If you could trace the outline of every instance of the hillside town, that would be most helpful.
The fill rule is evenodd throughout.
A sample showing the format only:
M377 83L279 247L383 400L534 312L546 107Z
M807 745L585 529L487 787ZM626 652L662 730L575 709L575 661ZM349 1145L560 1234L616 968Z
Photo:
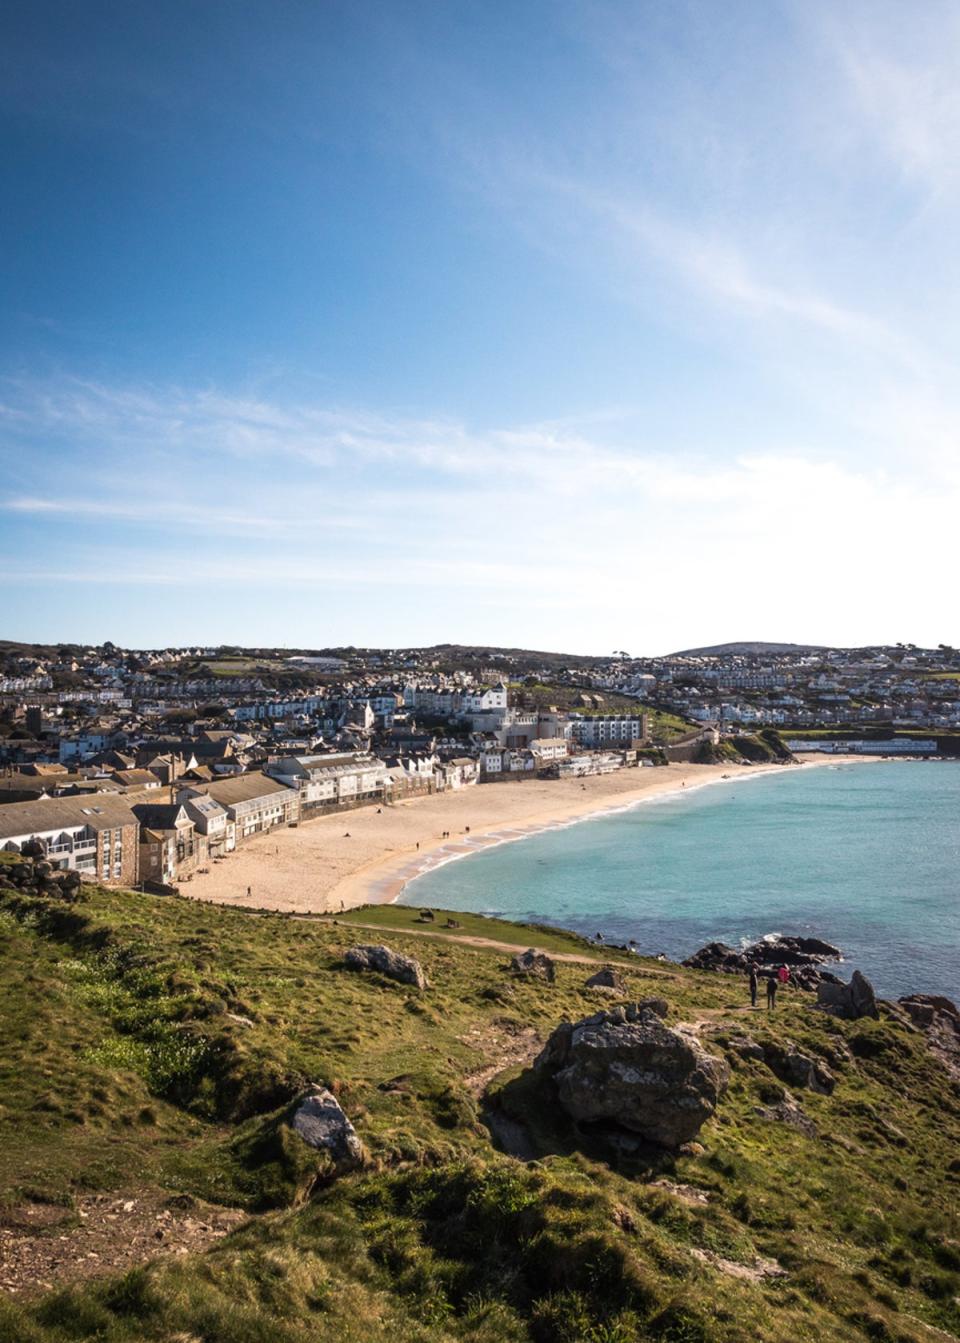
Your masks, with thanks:
M577 657L494 649L284 651L205 648L132 651L107 643L97 647L0 645L0 849L40 855L54 866L109 885L167 889L216 863L255 835L361 805L389 806L412 796L529 779L574 778L679 761L756 763L789 758L794 750L817 750L934 756L960 754L960 655L951 647L835 650L735 644L654 659Z

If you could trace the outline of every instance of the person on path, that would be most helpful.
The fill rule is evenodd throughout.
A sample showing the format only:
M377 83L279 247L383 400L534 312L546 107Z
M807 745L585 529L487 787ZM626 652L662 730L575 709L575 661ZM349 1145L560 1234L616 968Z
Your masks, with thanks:
M790 972L787 966L783 963L776 974L780 984L784 986L789 982L790 976Z
M767 1005L769 1011L775 1008L778 983L777 979L774 975L770 975L767 980Z
M756 1008L757 1004L758 986L758 978L755 964L751 964L749 975L749 983L751 1002L751 1007Z

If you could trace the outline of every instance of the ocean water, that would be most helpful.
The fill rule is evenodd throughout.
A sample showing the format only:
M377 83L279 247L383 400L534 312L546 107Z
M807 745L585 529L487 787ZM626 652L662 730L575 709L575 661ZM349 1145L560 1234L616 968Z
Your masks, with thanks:
M901 761L791 769L688 789L614 813L554 829L444 864L409 883L401 902L552 924L622 943L635 938L640 952L681 959L713 939L736 945L776 932L819 936L841 947L844 978L858 967L885 997L920 991L960 998L960 763Z

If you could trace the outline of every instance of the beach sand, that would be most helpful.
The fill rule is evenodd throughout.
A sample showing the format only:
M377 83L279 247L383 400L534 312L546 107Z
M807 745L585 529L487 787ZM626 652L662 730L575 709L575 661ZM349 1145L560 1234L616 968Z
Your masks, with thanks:
M178 889L186 896L217 903L299 913L322 913L396 899L406 882L419 873L459 855L595 813L616 809L666 793L743 776L754 776L797 766L756 766L673 764L664 767L627 769L586 779L536 780L477 785L457 791L417 797L378 809L377 804L326 816L258 836ZM819 756L808 764L836 763L838 759Z

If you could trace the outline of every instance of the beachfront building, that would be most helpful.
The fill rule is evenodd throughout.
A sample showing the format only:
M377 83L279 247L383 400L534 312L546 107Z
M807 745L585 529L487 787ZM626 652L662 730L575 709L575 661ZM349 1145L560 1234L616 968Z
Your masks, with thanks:
M530 744L530 750L534 757L536 768L541 769L558 761L564 759L569 755L570 744L566 737L556 738L536 738Z
M383 799L387 783L387 769L383 762L367 752L342 752L329 754L280 757L269 761L264 772L272 779L295 791L299 799L300 813L304 818L312 812Z
M479 781L480 771L479 761L471 757L458 757L437 764L434 771L437 791L458 790L475 784Z
M240 842L258 833L266 832L283 825L296 823L300 816L298 791L268 777L258 770L249 773L215 780L206 787L205 792L223 807L235 827L236 842Z
M589 775L606 774L614 772L624 766L623 756L608 752L594 752L589 754L570 755L567 759L558 761L555 767L559 777L584 777Z
M139 803L132 807L140 826L139 849L140 881L169 886L179 877L191 873L198 865L201 857L194 825L184 806L176 803Z
M571 715L571 731L574 741L582 747L595 750L613 746L629 746L635 741L645 741L648 737L648 715L644 713L625 715Z
M197 835L202 837L206 844L207 858L218 859L235 850L235 825L224 807L212 797L189 790L182 790L177 800L185 809L195 828Z
M113 795L97 794L95 798L87 796L48 798L0 806L0 852L39 854L58 870L75 870L88 879L109 886L131 886L137 882L139 866L138 837L139 824L127 802Z

